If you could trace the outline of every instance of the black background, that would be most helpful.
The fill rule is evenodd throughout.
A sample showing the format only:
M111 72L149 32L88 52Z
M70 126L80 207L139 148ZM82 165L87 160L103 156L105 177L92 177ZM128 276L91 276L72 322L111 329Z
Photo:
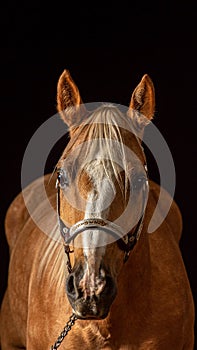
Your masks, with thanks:
M1 8L1 63L0 68L1 90L1 183L0 187L1 209L1 233L0 254L1 260L0 279L0 294L1 300L6 287L9 255L4 233L3 222L8 206L20 190L20 173L23 154L30 138L39 126L56 112L56 87L58 78L65 68L69 69L72 76L79 88L84 102L105 101L128 105L132 91L145 73L149 74L154 83L156 91L156 110L154 122L165 138L173 156L177 175L175 198L182 212L184 227L180 245L194 297L195 304L197 300L196 216L196 123L197 94L196 83L197 76L196 71L197 13L194 3L137 1L114 3L96 3L80 5L76 3L52 4L36 1L27 3L11 1ZM53 157L47 162L46 171L52 171L59 155ZM152 178L157 180L154 166L149 168ZM63 149L65 145L60 145L59 152Z

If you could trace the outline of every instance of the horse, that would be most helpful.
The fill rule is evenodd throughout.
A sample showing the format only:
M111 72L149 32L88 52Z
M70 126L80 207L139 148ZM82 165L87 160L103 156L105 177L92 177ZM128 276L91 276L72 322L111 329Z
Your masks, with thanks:
M59 78L57 86L57 106L58 116L69 126L70 137L53 173L44 175L30 183L13 201L8 209L5 220L6 235L10 251L8 284L1 307L1 320L0 329L2 350L35 349L49 350L58 348L74 350L82 348L86 350L99 349L112 350L192 350L194 345L194 304L189 281L179 245L182 229L182 217L178 205L166 190L159 208L161 217L166 201L171 200L170 208L159 226L152 233L148 233L148 227L157 205L161 187L148 177L146 156L143 147L143 137L146 125L150 124L155 112L155 95L153 82L146 73L133 91L126 115L114 103L103 103L92 111L87 109L83 103L78 88L68 70L64 70ZM53 234L57 239L43 232L42 228L53 220L41 190L43 180L47 197L54 212L55 222ZM36 223L27 207L27 201L31 202L31 210L40 214ZM71 317L61 336L59 343L55 342L70 315Z

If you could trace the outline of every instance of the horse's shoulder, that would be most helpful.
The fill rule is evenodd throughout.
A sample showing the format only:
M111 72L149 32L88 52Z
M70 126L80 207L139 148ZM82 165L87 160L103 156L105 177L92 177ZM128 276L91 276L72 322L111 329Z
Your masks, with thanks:
M25 200L27 201L31 201L32 205L36 208L41 201L42 201L40 188L43 181L43 177L40 177L31 183L21 192L17 195L10 205L7 211L5 219L5 228L6 236L10 250L14 247L15 243L21 232L25 224L30 217L30 215L25 203ZM47 196L52 205L55 206L54 200L55 188L54 182L54 178L51 179L51 174L44 175L44 180Z
M21 230L24 224L28 219L29 215L28 211L25 205L22 193L19 193L12 202L9 207L6 214L5 221L5 232L7 240L10 250L12 250L19 233Z
M159 204L161 213L164 211L165 213L165 208L167 203L171 203L169 210L165 218L165 222L169 227L173 234L177 242L180 240L182 231L182 216L179 208L176 202L171 196L168 191L166 191L163 187L162 189L162 199ZM150 181L149 183L150 187L150 196L154 204L153 203L154 209L158 201L159 196L161 191L161 187L156 183L154 181Z

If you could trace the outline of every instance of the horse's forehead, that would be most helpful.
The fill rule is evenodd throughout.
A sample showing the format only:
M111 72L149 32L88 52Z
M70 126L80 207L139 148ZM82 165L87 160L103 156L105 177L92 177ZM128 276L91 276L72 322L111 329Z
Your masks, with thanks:
M104 160L102 159L94 159L91 161L86 163L84 167L84 171L85 170L89 173L93 173L94 171L98 171L103 168L103 166ZM108 160L105 160L106 165L108 168L108 163L110 163L106 161Z
M113 172L115 171L119 173L123 171L128 172L129 172L129 170L135 169L137 170L140 166L141 168L141 163L138 159L137 157L133 157L128 160L129 161L122 162L111 161L110 159L96 159L86 163L83 168L82 170L86 172L88 175L93 176L99 177L100 175L100 179L103 175L109 174L108 175L115 173Z
M112 161L110 159L103 157L104 158L94 159L93 159L89 161L84 164L84 168L82 168L88 172L100 171L101 169L105 169L109 170L112 169L112 165L113 167L117 165L118 167L118 164L112 164Z
M123 136L120 141L112 138L89 138L87 133L86 137L82 134L76 134L74 138L73 136L65 149L63 153L62 159L63 161L70 157L76 158L84 157L83 152L87 151L86 157L91 160L94 160L99 158L106 159L111 159L110 155L112 155L121 150L121 154L128 155L133 153L136 157L142 161L144 160L144 153L142 150L141 144L135 135L127 131L123 131ZM94 165L99 165L100 163L98 162Z

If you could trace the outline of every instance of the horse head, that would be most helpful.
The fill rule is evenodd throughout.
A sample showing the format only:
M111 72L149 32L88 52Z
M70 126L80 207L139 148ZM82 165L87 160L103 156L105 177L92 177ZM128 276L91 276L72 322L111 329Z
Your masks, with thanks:
M59 79L57 96L58 108L61 117L68 126L70 133L70 139L57 165L58 209L60 228L64 241L65 249L69 259L69 273L66 283L66 292L72 307L78 318L87 319L101 319L107 316L111 305L118 291L118 277L124 264L139 238L144 224L144 214L148 197L148 186L146 160L141 143L144 128L153 117L154 109L154 88L151 80L146 74L132 94L130 104L126 114L121 111L117 105L105 103L91 111L86 108L81 99L79 91L68 71L64 71Z

